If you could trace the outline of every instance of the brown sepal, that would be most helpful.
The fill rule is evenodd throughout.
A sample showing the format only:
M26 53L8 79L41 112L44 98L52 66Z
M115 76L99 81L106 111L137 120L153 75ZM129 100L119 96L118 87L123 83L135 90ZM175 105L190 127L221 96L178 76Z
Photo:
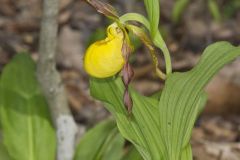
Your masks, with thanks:
M98 0L84 0L87 2L92 6L100 13L110 18L114 19L118 19L119 17L117 12L114 7L107 3L102 2Z

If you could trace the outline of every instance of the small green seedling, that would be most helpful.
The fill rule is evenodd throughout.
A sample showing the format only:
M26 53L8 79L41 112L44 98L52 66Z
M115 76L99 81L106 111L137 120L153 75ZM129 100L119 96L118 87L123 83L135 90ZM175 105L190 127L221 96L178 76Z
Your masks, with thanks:
M179 23L185 10L189 4L190 2L190 0L176 0L175 4L173 8L172 15L172 21L175 23ZM214 20L218 22L221 21L222 18L220 17L223 15L221 15L219 7L216 0L207 0L207 4L209 11L211 14Z

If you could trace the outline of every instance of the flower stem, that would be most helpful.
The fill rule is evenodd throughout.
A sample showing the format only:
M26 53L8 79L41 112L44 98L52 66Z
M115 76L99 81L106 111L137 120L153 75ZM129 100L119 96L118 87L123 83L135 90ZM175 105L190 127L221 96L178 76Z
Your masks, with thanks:
M162 37L159 31L158 31L155 36L156 37L152 37L154 45L161 49L163 53L166 65L166 74L167 76L172 73L172 67L170 53L165 42ZM127 13L120 17L120 21L123 23L124 23L128 21L136 21L142 24L150 31L150 26L149 22L143 15L136 13Z

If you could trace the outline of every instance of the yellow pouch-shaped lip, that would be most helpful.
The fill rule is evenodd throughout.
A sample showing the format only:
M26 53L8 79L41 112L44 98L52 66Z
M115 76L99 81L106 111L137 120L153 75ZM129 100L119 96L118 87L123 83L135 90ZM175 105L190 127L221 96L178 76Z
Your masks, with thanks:
M124 59L122 55L123 35L122 31L120 30L116 24L115 24L108 26L107 33L107 38L103 40L98 41L90 45L85 54L84 61L84 67L87 73L92 76L98 78L105 78L113 76L121 70L124 64Z

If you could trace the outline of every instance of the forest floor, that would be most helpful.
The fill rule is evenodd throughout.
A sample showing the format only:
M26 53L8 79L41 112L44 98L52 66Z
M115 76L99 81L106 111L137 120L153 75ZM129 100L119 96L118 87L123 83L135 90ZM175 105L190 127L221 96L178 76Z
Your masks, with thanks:
M92 126L109 115L101 103L90 97L89 90L88 77L82 66L82 62L85 48L93 41L104 35L104 31L109 22L106 18L96 13L96 11L83 2L75 0L61 0L59 20L59 39L58 48L57 67L61 74L64 83L66 87L69 103L73 114L76 121L81 127L88 128ZM240 160L240 63L240 58L223 69L210 83L206 89L209 95L209 99L205 111L200 117L193 131L192 140L194 159L199 160ZM240 45L240 11L238 11L228 18L224 19L220 22L214 21L203 0L196 0L191 3L185 11L179 24L173 24L171 20L171 11L173 7L173 0L161 0L161 17L160 28L172 55L173 71L186 71L191 69L197 62L201 54L206 46L216 41L226 40L236 45ZM5 65L9 62L14 55L23 51L30 53L34 60L38 60L38 49L39 31L41 15L41 0L20 0L16 1L8 0L1 0L0 11L0 73ZM136 40L136 50L132 60L135 73L134 79L132 85L141 93L145 95L149 95L162 88L164 84L154 76L151 62L151 58L144 47ZM111 3L122 13L129 12L139 12L144 14L144 7L142 1L132 0L115 0ZM159 54L159 59L164 70L164 64L163 57ZM224 0L220 1L224 5Z

